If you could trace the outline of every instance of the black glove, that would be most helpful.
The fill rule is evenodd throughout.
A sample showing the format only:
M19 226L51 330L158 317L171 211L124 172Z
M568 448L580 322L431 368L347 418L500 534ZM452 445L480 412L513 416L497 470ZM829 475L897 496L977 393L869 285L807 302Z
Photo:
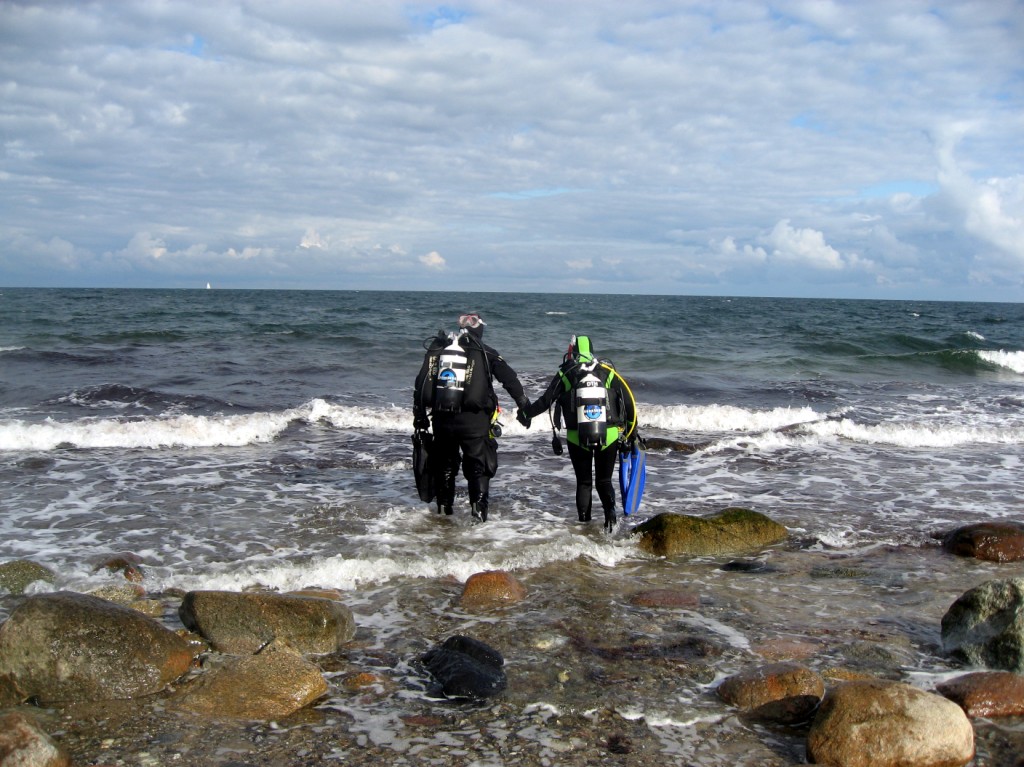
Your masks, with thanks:
M530 428L532 419L526 412L524 408L520 407L518 410L516 418L518 422L528 429Z
M429 430L431 424L425 413L421 413L414 416L414 430L421 431Z

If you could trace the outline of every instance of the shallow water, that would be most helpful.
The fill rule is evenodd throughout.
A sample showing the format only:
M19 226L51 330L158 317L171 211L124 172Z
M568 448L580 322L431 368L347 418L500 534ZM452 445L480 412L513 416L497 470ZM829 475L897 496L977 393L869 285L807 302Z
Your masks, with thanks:
M1019 517L1019 474L1024 451L1024 307L1009 305L625 297L168 291L1 291L0 307L0 561L27 557L55 570L58 588L87 591L113 582L95 564L126 550L142 557L148 593L164 600L168 625L176 626L177 595L188 589L337 588L357 616L358 638L344 653L320 660L332 684L327 700L283 723L185 723L155 700L51 712L51 723L82 764L519 764L587 764L614 758L629 764L784 765L803 761L803 733L749 723L718 701L713 688L723 677L757 662L793 657L836 676L862 673L906 680L927 689L956 672L939 650L939 620L957 596L986 579L1024 575L1022 565L993 565L953 558L936 547L934 533L977 520ZM488 339L510 359L534 397L546 384L571 333L585 328L636 389L643 433L687 449L650 451L646 494L636 523L663 511L705 515L736 504L764 513L789 528L790 540L761 554L759 571L722 570L728 559L652 558L638 551L625 519L612 536L574 521L572 468L550 452L551 429L542 415L526 432L507 409L490 522L471 526L464 494L453 518L440 517L416 500L410 472L411 385L422 354L419 341L462 309L488 307ZM455 632L470 634L500 649L508 662L509 690L490 704L472 705L433 700L415 659ZM494 612L464 611L457 600L468 575L493 568L511 571L529 589L526 601ZM1018 736L1019 722L980 723L979 764L998 764ZM638 591L679 588L700 595L697 609L638 607L631 600ZM380 687L350 693L345 680L361 670L380 675ZM0 619L17 602L0 594Z

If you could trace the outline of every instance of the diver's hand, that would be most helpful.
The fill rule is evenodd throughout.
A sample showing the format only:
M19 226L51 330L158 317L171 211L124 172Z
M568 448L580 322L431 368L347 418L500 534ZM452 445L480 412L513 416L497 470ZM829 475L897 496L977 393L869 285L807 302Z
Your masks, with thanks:
M531 425L532 419L526 412L523 408L519 408L517 412L517 421L527 429L529 429Z

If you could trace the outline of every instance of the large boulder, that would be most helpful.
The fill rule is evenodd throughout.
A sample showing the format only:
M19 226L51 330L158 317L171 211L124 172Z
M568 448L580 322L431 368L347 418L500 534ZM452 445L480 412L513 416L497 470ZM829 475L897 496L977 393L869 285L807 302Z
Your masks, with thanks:
M824 680L820 675L800 663L782 662L758 667L742 671L723 680L717 691L720 698L756 718L786 724L795 724L809 720L825 693Z
M42 703L133 698L158 692L188 671L195 654L183 638L141 613L92 596L68 592L56 592L29 598L16 608L0 629L0 666L26 698L33 698Z
M56 579L54 572L44 566L29 560L14 560L0 564L0 591L5 591L18 595L22 594L29 585L37 581L41 581L50 584L54 583Z
M499 652L484 643L469 637L457 635L448 638L443 644L431 650L422 657L421 661L436 681L440 694L450 698L464 698L481 699L493 696L505 689L507 681L503 670L504 660Z
M304 654L326 654L336 652L355 637L355 625L351 610L340 602L323 598L271 593L242 593L218 591L193 591L187 593L179 609L179 616L185 626L209 641L214 650L232 654L253 654L276 639Z
M957 555L995 562L1014 562L1024 560L1024 524L1013 521L1003 520L977 523L958 528L946 534L942 539L943 548Z
M1024 716L1024 676L1005 671L969 673L943 683L937 687L938 692L961 706L969 717Z
M198 715L227 719L271 720L289 715L315 701L327 693L328 686L319 668L287 645L275 641L254 655L226 657L222 664L208 670L185 686L174 702L175 708Z
M506 571L486 571L471 575L466 581L460 600L461 606L473 608L498 606L518 602L526 597L526 589L516 578Z
M632 529L632 535L640 537L639 548L659 556L688 555L701 556L743 553L757 550L784 540L787 536L786 528L760 513L744 508L728 508L708 517L699 517L669 513L660 514Z
M1024 673L1024 577L989 581L960 595L941 620L941 633L944 649L970 665Z
M0 767L70 767L71 763L69 755L31 718L19 713L0 714Z
M807 755L810 762L839 767L959 767L971 761L974 755L974 733L970 722L960 707L941 696L923 691L906 684L881 680L842 682L827 694L814 719L807 738Z

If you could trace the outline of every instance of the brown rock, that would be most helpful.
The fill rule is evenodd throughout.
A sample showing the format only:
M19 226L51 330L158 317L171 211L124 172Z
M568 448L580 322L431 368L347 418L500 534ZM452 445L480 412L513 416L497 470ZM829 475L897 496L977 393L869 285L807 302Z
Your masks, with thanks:
M7 767L70 767L71 761L69 756L34 720L20 713L10 713L5 715L0 715L0 765Z
M957 555L995 562L1014 562L1024 560L1024 524L1013 521L991 521L964 526L945 535L942 542L945 549Z
M707 517L699 517L669 513L660 514L634 528L631 534L640 537L639 548L658 556L690 555L697 556L730 554L754 551L784 540L788 534L786 528L758 512L740 508L729 508Z
M289 715L308 705L326 694L328 686L318 668L284 643L274 642L257 654L227 658L222 665L204 673L183 688L174 702L173 707L199 715L227 719L270 720Z
M0 590L9 592L13 594L22 594L29 585L37 581L42 581L52 584L56 579L55 573L43 565L27 560L14 560L0 564Z
M675 608L696 608L700 606L700 595L694 592L674 589L652 589L635 594L630 599L630 603L637 606Z
M752 651L765 659L773 661L796 660L810 658L819 651L820 645L812 641L795 639L778 638L767 640L751 647Z
M807 740L807 755L810 762L840 767L962 767L974 757L974 733L970 722L962 710L949 700L902 683L873 680L842 683L828 692L813 722Z
M795 663L777 663L747 670L726 678L718 688L718 694L724 701L762 719L788 724L793 724L806 721L818 706L825 692L824 682L821 676L803 665Z
M969 717L1024 716L1024 676L1009 672L976 672L964 675L948 681L938 686L938 692L961 706Z
M135 698L156 692L184 674L190 667L193 654L187 642L155 621L133 610L91 596L69 592L58 592L31 597L20 604L0 628L0 665L27 698L35 698L45 705L53 702Z
M270 593L245 593L214 591L193 591L187 593L179 609L179 615L185 627L207 639L216 651L237 654L253 654L277 638L302 654L324 654L336 652L354 637L355 625L351 611L343 603L328 599Z
M359 692L375 688L381 688L385 686L385 679L379 675L369 672L358 672L345 677L342 681L342 685L348 692Z
M25 701L28 696L23 693L18 687L13 677L6 673L0 673L0 709L9 708L17 705Z
M140 583L144 578L144 572L142 566L142 559L137 555L130 553L123 553L123 554L112 556L102 561L95 567L94 571L105 570L112 573L121 573L126 580L135 583Z
M524 599L527 593L525 587L509 573L504 571L486 571L469 576L466 582L460 600L460 604L465 607L483 607L518 602Z

